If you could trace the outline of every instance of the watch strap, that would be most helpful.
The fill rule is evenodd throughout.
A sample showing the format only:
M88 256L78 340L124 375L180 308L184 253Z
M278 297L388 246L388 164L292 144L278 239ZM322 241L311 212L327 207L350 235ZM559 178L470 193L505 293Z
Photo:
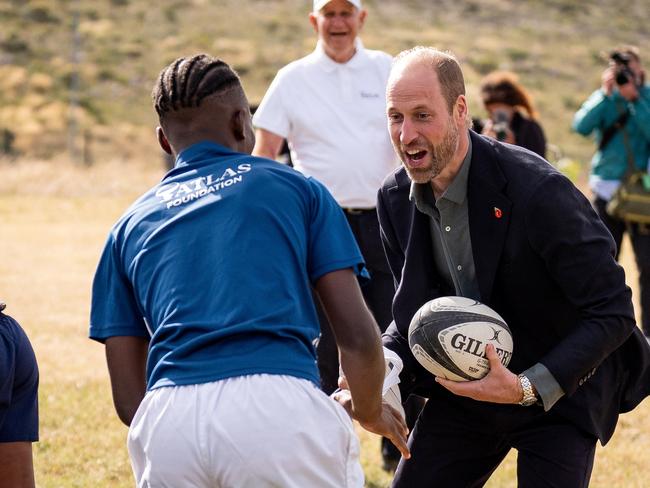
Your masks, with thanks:
M518 404L524 406L529 406L535 404L537 400L532 384L526 375L520 374L518 377L523 393L523 398Z

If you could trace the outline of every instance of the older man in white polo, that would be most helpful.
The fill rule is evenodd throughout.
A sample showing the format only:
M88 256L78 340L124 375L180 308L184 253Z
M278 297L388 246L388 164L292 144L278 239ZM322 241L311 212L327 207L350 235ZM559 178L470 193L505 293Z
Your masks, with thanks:
M278 72L253 118L257 133L254 155L275 159L282 148L283 140L287 138L294 167L305 174L316 178L324 184L344 211L362 252L372 279L363 289L365 301L383 332L392 320L391 306L394 293L394 285L381 245L376 210L376 194L384 178L398 163L390 141L386 124L385 89L392 60L391 56L381 51L366 49L358 37L367 15L360 0L314 0L309 20L319 39L312 53L287 65ZM323 334L318 350L322 387L327 394L337 387L338 367L337 351L324 315L320 314ZM386 469L393 468L400 454L385 440L382 450Z

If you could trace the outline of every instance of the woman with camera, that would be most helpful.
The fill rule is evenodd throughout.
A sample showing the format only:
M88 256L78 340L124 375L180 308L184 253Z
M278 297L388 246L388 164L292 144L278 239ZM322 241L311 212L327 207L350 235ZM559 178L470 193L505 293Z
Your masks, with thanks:
M481 94L484 105L489 117L485 122L475 122L475 130L495 139L524 147L544 157L546 152L546 139L542 128L537 119L537 112L534 107L531 97L518 81L514 73L503 71L495 71L485 76L481 83Z
M573 129L584 136L594 135L598 147L591 161L590 188L594 196L593 205L614 238L617 246L617 258L624 233L628 232L635 255L639 274L641 317L643 331L650 343L650 224L621 218L609 203L616 200L617 191L628 174L637 171L647 180L650 188L649 162L650 154L650 85L646 84L638 49L633 46L625 46L609 54L609 65L601 77L601 86L583 104L574 116Z

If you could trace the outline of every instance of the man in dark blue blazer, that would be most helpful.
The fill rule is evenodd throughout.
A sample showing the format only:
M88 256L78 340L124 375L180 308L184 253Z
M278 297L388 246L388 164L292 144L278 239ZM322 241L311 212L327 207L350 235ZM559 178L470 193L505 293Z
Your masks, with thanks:
M405 363L401 384L403 399L412 392L429 399L410 437L411 458L400 463L394 481L394 487L470 487L483 485L512 447L518 449L518 486L586 487L589 483L597 440L604 444L612 437L619 413L629 411L650 393L650 349L635 323L630 290L625 284L623 270L614 260L614 242L585 197L569 181L544 160L530 151L483 137L469 130L469 115L462 72L454 56L429 48L418 47L400 54L394 62L387 90L388 123L393 143L404 166L387 177L378 195L378 210L385 249L397 287L393 305L394 321L384 335L384 346L397 352ZM429 299L456 294L476 299L495 309L509 325L514 339L514 354L507 369L491 347L486 351L492 370L481 380L458 383L434 377L417 363L408 347L407 334L412 315Z

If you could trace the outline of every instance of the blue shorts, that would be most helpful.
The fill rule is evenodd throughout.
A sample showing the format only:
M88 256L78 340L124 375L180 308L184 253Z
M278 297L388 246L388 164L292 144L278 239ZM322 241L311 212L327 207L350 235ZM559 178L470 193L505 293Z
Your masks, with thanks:
M39 374L35 355L30 342L24 331L16 321L10 317L0 313L0 442L38 441L38 392Z

